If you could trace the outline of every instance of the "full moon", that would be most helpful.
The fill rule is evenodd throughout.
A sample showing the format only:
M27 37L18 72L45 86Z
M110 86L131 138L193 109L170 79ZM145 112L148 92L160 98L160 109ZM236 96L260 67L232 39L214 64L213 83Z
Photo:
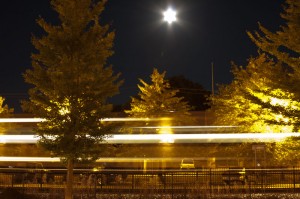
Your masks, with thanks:
M176 21L176 12L170 8L163 13L164 17L164 21L166 21L170 24Z

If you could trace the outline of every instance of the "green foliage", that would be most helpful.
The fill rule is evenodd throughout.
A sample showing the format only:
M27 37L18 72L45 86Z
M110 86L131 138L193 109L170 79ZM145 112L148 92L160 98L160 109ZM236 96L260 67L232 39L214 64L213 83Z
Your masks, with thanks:
M286 25L280 27L280 30L274 33L268 30L259 23L259 31L252 33L248 32L248 34L262 52L266 53L269 57L269 59L281 64L281 68L285 69L284 73L279 74L273 73L273 75L280 78L273 78L273 88L283 90L282 95L277 98L291 101L288 103L282 103L272 104L274 105L269 107L274 114L279 114L288 119L289 125L293 126L295 131L299 130L299 126L300 102L300 90L299 86L300 80L300 9L300 1L287 0L284 13L281 14L282 18L286 20ZM268 106L263 100L257 100L257 102L264 106ZM277 123L282 125L282 121L278 120ZM275 119L272 123L276 123ZM281 78L284 76L288 78Z
M8 105L4 104L5 98L4 98L0 96L0 117L5 118L11 117L14 111L14 109L13 108L9 108ZM0 123L0 134L5 134L8 130L9 132L9 130L11 126L15 126L15 124L7 123Z
M110 117L112 105L108 104L107 99L118 93L119 86L121 83L118 79L120 75L114 75L112 67L107 65L107 60L113 53L112 49L114 37L114 32L110 32L108 25L103 26L99 24L99 17L103 10L106 1L80 0L52 0L51 5L58 14L60 21L60 25L51 25L41 18L36 21L45 32L45 35L39 38L34 36L32 39L32 43L36 49L36 53L32 53L32 69L26 71L24 78L26 82L33 86L29 91L30 101L24 102L23 107L28 111L34 114L34 116L46 119L44 122L39 123L35 130L40 138L38 142L55 156L61 157L62 160L67 162L68 171L65 198L70 199L73 197L73 175L74 161L88 162L96 160L104 150L109 150L103 148L109 146L100 144L113 130L111 126L101 123L100 119Z
M156 68L154 69L151 77L152 84L148 84L140 78L140 83L141 83L138 87L140 91L137 98L132 97L131 106L131 110L124 111L133 117L146 117L150 118L165 117L169 117L176 118L181 117L188 116L191 109L187 102L184 101L183 97L177 97L178 90L172 89L171 90L169 82L165 78L165 71L161 75Z
M250 59L246 68L233 67L234 81L229 85L220 87L218 96L214 97L213 103L219 123L224 123L245 126L248 131L261 132L281 132L292 131L298 128L298 117L300 109L300 103L299 99L300 89L294 85L298 85L299 80L298 76L300 63L299 56L300 51L299 47L300 43L300 23L298 23L299 17L300 4L293 1L287 1L288 5L285 10L286 12L282 14L282 17L287 20L287 26L283 26L280 31L273 33L269 31L260 25L263 36L256 32L254 34L248 33L250 37L260 49L261 53L257 58Z
M33 36L32 43L36 49L36 53L32 53L32 69L27 70L24 75L25 81L33 86L29 91L30 101L23 102L23 108L27 111L33 113L35 117L45 118L47 120L40 123L35 130L38 134L40 139L39 143L49 150L55 155L68 160L94 160L100 156L104 145L99 145L107 135L112 132L112 127L103 125L98 119L109 117L112 106L107 103L107 99L118 93L118 88L121 83L118 79L120 74L114 75L112 67L107 65L107 60L113 53L112 49L114 37L114 32L109 32L109 26L103 26L99 24L99 16L104 9L105 1L77 0L52 0L51 5L58 14L61 23L57 25L48 24L44 19L40 18L36 21L45 32L45 36L39 37Z
M238 67L234 64L232 71L234 78L233 82L228 85L223 85L219 87L219 93L212 98L213 109L216 115L216 123L224 125L237 125L242 127L238 129L240 130L248 132L277 132L287 130L289 125L283 123L279 125L277 124L270 124L270 121L284 120L280 115L271 112L271 106L270 102L285 93L281 90L275 87L274 86L274 80L282 80L286 79L285 72L280 65L268 59L266 55L262 54L256 58L249 59L247 67ZM257 103L258 99L266 103L264 104Z
M9 108L8 105L4 105L5 98L4 98L0 96L0 116L3 117L9 117L9 115L13 113L14 109L13 108Z
M269 123L277 125L281 125L284 123L288 124L293 132L298 132L300 128L299 116L300 114L300 87L298 86L300 82L300 5L300 1L286 0L286 3L284 13L281 14L282 18L286 20L286 24L280 27L280 30L274 33L268 30L259 23L259 31L252 33L248 32L249 36L255 43L261 51L269 55L269 58L274 60L278 63L285 69L285 73L277 74L274 73L274 76L280 77L284 76L288 78L273 78L274 89L275 88L282 91L280 96L277 97L277 102L269 104L262 100L259 100L256 96L252 96L256 103L264 107L268 107L273 114L281 115L284 120L273 120ZM273 147L274 161L276 164L287 165L287 164L294 165L299 159L298 153L299 145L299 141L292 139L288 139L284 142L278 143Z
M262 51L267 53L280 62L284 63L294 71L292 73L298 72L297 76L299 75L299 71L300 41L300 2L292 0L286 0L285 11L281 15L282 18L286 20L286 25L280 27L280 30L274 33L270 31L260 24L259 25L260 32L257 31L253 33L247 32L250 37L255 43L259 48Z
M293 166L298 165L300 157L299 152L300 145L299 138L295 137L290 137L292 138L287 138L285 141L274 144L269 150L273 150L272 151L274 157L273 160L272 159L274 165L287 166Z
M222 124L241 125L243 131L252 132L293 132L299 130L300 98L300 89L299 85L300 79L300 1L286 0L285 12L281 15L286 21L286 25L280 27L280 30L274 33L268 30L259 23L259 30L253 33L247 32L250 37L258 47L260 53L258 57L249 59L248 65L244 68L234 66L233 70L234 80L230 85L220 85L219 94L213 97L213 105L217 118L217 123ZM287 156L286 153L293 153L292 147L281 147L289 143L279 143L273 146L269 145L268 152L273 152L274 157L273 162L279 164L287 163L287 157L295 157L297 156ZM290 158L290 163L293 162Z

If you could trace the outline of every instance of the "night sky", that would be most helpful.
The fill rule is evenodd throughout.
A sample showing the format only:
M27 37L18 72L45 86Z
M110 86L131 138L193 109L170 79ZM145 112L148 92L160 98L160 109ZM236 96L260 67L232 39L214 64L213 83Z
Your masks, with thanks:
M102 24L109 23L116 34L114 50L115 54L109 59L109 63L113 65L113 70L117 73L121 73L125 82L120 89L120 94L111 99L114 104L121 104L129 101L130 96L136 95L138 91L137 86L139 77L149 82L149 77L155 67L161 72L166 71L167 77L182 75L189 80L199 83L207 90L211 90L211 66L213 62L215 84L228 84L232 79L230 62L234 61L237 65L245 65L248 58L257 55L257 49L248 37L246 31L254 31L258 29L258 22L273 31L277 31L280 25L284 25L284 21L280 17L284 0L169 0L109 0L101 19ZM35 21L39 16L52 23L57 23L57 15L52 9L48 0L19 0L9 1L1 1L0 24L0 64L1 68L0 89L0 95L6 98L6 103L20 113L19 100L26 99L29 85L25 84L22 75L26 69L31 68L30 54L34 49L30 42L32 34L39 35L41 30ZM162 12L169 7L176 9L178 21L171 26L162 20Z

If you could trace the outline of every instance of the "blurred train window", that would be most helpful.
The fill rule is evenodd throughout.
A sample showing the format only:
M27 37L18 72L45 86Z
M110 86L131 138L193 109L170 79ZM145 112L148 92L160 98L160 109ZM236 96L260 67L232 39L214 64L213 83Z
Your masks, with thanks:
M180 166L180 169L195 169L195 167L194 160L190 158L186 158L182 159Z

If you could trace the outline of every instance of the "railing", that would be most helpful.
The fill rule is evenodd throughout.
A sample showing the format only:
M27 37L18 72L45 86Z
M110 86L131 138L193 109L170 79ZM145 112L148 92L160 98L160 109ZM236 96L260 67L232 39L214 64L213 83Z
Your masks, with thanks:
M74 170L74 190L78 193L86 192L95 194L102 193L134 193L149 192L173 194L179 193L208 194L237 193L248 193L285 192L293 193L300 192L300 168L268 169L235 169L221 168L223 169L167 170L107 170L95 171L84 169L78 170ZM0 188L10 187L24 190L28 192L32 191L39 192L57 193L62 191L65 186L66 176L66 169L20 169L2 168L0 171Z

